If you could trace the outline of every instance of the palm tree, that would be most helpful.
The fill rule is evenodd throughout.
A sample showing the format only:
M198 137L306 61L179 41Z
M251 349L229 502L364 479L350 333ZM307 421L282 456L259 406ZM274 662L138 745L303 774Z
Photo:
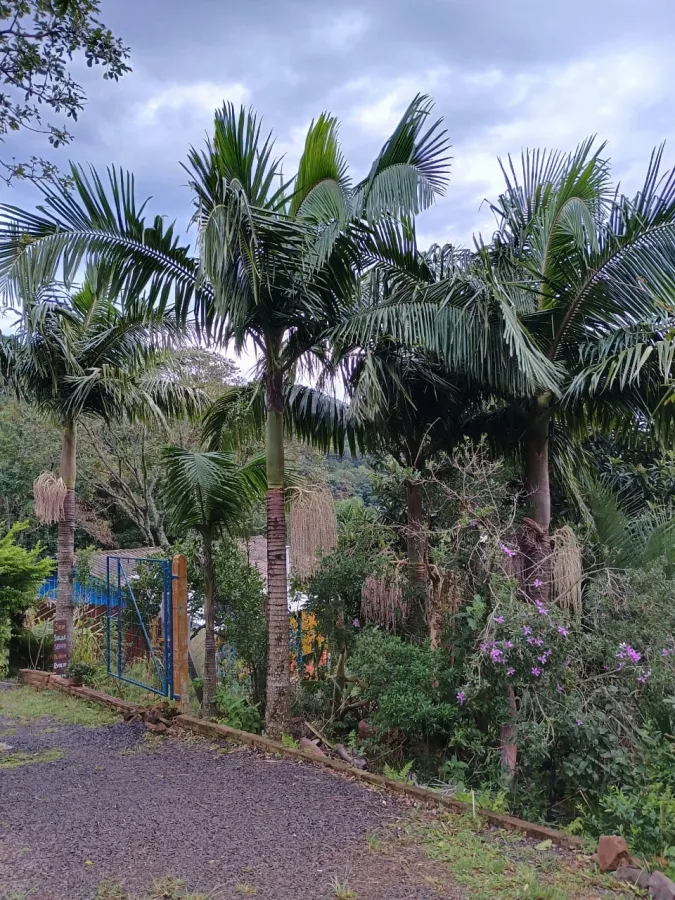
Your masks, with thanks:
M522 391L555 384L555 372L519 338L510 321L510 312L483 283L480 255L445 245L418 251L412 226L401 229L386 223L376 236L380 243L379 261L362 280L361 307L336 328L332 344L342 367L350 408L340 418L333 416L334 427L351 425L353 436L370 449L391 454L406 471L407 551L412 581L419 592L426 584L425 546L421 476L428 462L441 451L450 452L471 428L473 421L486 403L494 404L517 383ZM386 313L406 308L412 312L435 306L433 334L426 347L410 339ZM366 327L353 327L362 316Z
M137 297L115 297L104 274L90 268L84 286L70 296L54 285L33 290L27 282L22 292L23 308L18 333L0 342L0 373L19 398L32 404L63 429L59 478L47 473L36 480L36 512L46 521L58 522L58 584L56 614L65 624L67 658L72 652L74 542L78 424L86 418L100 418L107 424L124 419L164 423L164 416L197 412L201 405L201 394L169 377L161 366L167 358L166 346L173 329L171 321Z
M264 497L266 490L265 455L256 457L244 465L239 465L234 454L215 452L196 452L176 447L166 447L163 452L166 481L164 497L170 523L174 531L183 532L193 529L202 537L204 553L205 595L204 615L205 619L205 656L202 713L207 718L213 715L216 684L215 610L215 576L213 558L213 543L221 529L231 533L243 520L253 504Z
M249 340L259 353L266 400L268 609L269 644L266 719L267 733L279 737L288 718L289 692L286 533L284 502L284 398L287 384L293 381L298 368L326 358L326 332L356 295L356 268L363 263L356 254L368 220L416 211L429 204L445 184L447 143L436 122L425 134L421 129L431 110L427 98L416 98L374 163L368 178L353 187L337 139L337 120L323 114L310 127L296 176L286 183L280 177L281 161L274 158L271 135L263 138L254 113L225 108L216 115L214 138L203 152L191 151L189 169L198 204L195 216L199 225L202 263L214 291L214 304L224 319L224 336L239 352Z
M491 247L482 247L487 284L516 314L536 345L558 372L559 384L533 392L511 391L510 415L521 423L517 429L525 461L524 487L532 510L523 532L522 548L526 563L523 586L531 597L546 601L550 590L550 521L549 448L556 426L568 435L588 435L588 429L635 426L649 419L663 382L669 378L672 350L669 338L675 299L675 170L661 172L662 148L653 152L643 186L632 198L621 194L611 185L609 163L589 139L570 154L525 151L520 175L511 160L503 168L507 188L493 206L499 224Z

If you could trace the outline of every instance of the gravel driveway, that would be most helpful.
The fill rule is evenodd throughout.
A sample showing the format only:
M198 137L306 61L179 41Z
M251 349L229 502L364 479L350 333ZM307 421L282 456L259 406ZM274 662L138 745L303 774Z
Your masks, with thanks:
M398 852L395 839L385 852L370 852L367 835L381 827L395 835L397 822L407 813L392 797L373 792L338 775L310 765L267 758L240 747L220 747L189 737L148 735L143 726L123 723L90 728L41 720L23 724L0 718L0 741L11 746L4 753L63 752L62 758L0 770L0 897L33 900L85 900L121 896L116 890L147 896L155 879L183 878L189 890L224 899L250 895L263 900L334 900L345 897L361 900L425 900L462 897L457 887L445 883L445 873L407 848Z

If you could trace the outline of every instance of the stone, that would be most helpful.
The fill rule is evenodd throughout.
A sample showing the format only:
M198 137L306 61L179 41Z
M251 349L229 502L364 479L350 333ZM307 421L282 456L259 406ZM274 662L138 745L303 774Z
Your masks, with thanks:
M375 735L377 730L374 726L370 725L367 721L362 719L358 723L357 728L357 732L359 740L364 740Z
M620 866L615 873L615 877L620 881L626 882L637 886L642 889L646 890L649 886L651 876L649 872L644 869L633 866Z
M162 733L167 731L167 726L160 722L145 721L146 728L154 732Z
M598 849L598 866L601 872L608 872L613 871L620 867L629 865L630 857L627 845L624 838L616 835L608 836L603 835L599 838Z
M312 741L311 742L308 738L302 737L299 742L299 749L312 754L319 757L325 757L326 754Z
M651 874L648 888L650 897L655 898L655 900L675 900L675 883L662 873L657 871Z

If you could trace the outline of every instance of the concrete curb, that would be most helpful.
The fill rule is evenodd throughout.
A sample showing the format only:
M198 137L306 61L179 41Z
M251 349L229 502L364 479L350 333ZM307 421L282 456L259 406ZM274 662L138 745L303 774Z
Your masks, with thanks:
M437 805L462 815L472 814L472 805L445 797L429 789L407 783L394 781L383 776L357 769L344 762L327 757L320 757L298 749L286 747L282 744L264 737L186 715L179 715L172 721L180 728L214 739L233 740L263 751L322 766L376 786L382 789L405 795L423 803ZM123 713L134 714L139 711L139 707L87 687L75 687L62 677L34 670L19 670L19 682L38 688L53 689L112 707ZM537 824L527 822L514 817L480 809L475 813L495 827L522 833L539 841L550 840L555 844L569 850L579 850L583 848L583 842L580 838Z

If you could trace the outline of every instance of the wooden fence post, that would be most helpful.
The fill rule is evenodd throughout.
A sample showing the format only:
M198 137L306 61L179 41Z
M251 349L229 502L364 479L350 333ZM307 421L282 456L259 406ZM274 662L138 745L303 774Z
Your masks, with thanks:
M173 586L172 597L173 613L172 617L173 625L173 693L179 696L177 703L182 713L189 713L189 676L188 663L189 641L188 602L187 571L187 559L185 555L179 554L173 557L172 564Z

